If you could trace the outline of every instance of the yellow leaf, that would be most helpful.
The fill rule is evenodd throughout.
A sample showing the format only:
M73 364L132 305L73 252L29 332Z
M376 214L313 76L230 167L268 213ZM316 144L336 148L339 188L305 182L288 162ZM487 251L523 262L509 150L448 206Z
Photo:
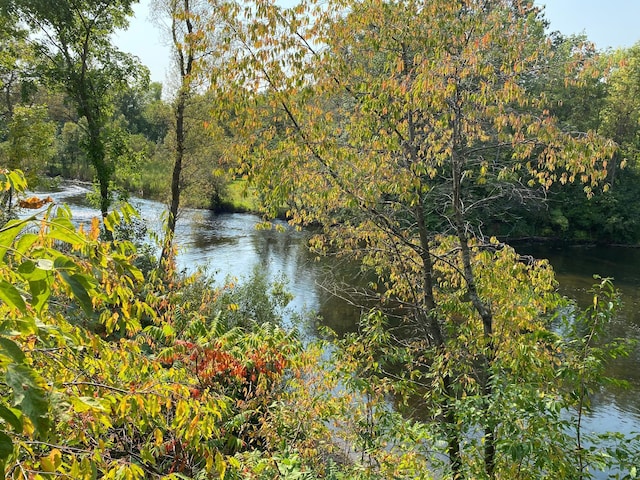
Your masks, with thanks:
M215 466L216 470L220 476L221 477L218 478L223 479L225 476L227 465L224 459L221 454L217 451L215 458Z
M161 430L159 429L154 430L155 445L158 446L162 445L163 441L163 434Z
M57 449L52 449L48 456L40 458L40 463L42 470L48 473L54 473L61 464L61 452Z

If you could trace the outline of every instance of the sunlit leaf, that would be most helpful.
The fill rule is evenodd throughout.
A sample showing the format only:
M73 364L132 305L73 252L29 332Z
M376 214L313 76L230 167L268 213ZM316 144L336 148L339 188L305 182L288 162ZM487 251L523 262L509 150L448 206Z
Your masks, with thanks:
M8 338L0 336L0 351L4 353L16 363L23 363L25 359L25 354L15 342Z
M26 305L19 291L11 284L3 280L0 280L0 299L3 301L9 306L18 310L23 313L26 313Z
M1 263L7 251L14 241L17 235L21 232L23 228L26 224L26 220L9 220L0 230L0 261Z

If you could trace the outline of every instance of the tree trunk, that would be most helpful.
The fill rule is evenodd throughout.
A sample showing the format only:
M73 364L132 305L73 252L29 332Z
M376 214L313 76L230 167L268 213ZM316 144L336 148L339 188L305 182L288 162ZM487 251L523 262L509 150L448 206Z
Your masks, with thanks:
M163 247L159 261L160 267L165 266L169 263L172 255L175 230L180 203L182 171L186 149L185 112L191 91L191 77L194 71L195 47L190 40L194 32L194 26L191 20L191 0L182 0L181 10L178 6L178 2L171 3L171 17L172 24L171 31L174 50L177 56L180 79L180 86L175 103L175 140L176 144L171 186L171 196L167 226ZM184 38L180 38L180 29L178 25L179 21L184 21L184 27L186 31Z
M89 160L95 170L99 188L100 198L99 206L103 222L108 213L111 204L109 186L112 174L111 170L105 157L105 147L101 135L102 126L95 118L88 108L85 108L83 114L87 120L89 141L88 148L88 154ZM109 241L113 240L113 233L104 229L105 238Z
M453 205L454 212L453 221L459 243L463 268L463 274L467 288L467 292L474 308L480 316L483 324L483 333L486 349L479 374L482 385L482 394L484 401L485 414L484 437L484 457L485 471L489 479L495 478L495 428L491 420L490 403L493 393L491 370L495 357L493 341L493 316L489 306L482 301L478 292L472 267L470 246L464 218L464 206L461 198L462 184L462 166L463 160L455 150L452 155L452 183Z
M420 202L416 208L415 214L419 232L423 279L422 291L423 295L422 304L422 316L429 332L430 340L439 352L445 349L445 337L437 317L433 283L433 268L429 240L429 233L425 223L424 210ZM455 397L451 376L446 372L443 377L443 386L445 397L443 408L443 418L447 428L447 455L449 459L453 480L459 480L463 479L462 468L462 461L460 447L461 436L458 428L454 403Z
M186 92L181 90L176 101L175 115L176 127L175 138L176 146L171 186L171 197L164 243L160 258L160 266L164 265L170 260L173 249L173 243L178 212L180 203L182 166L185 152L185 141L184 116L186 105Z

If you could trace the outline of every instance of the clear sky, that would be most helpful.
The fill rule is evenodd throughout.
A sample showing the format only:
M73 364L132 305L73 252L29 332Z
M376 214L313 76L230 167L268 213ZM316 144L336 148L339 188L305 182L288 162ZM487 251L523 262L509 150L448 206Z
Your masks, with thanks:
M536 4L545 5L545 16L550 22L550 30L559 31L564 34L585 33L590 41L594 42L600 49L624 47L630 47L640 40L640 30L638 21L640 20L640 0L537 0Z
M550 22L550 30L559 31L567 35L577 33L586 33L587 37L601 49L624 47L628 47L640 41L640 0L537 0L538 5L545 5L545 16ZM138 56L143 63L150 68L152 80L166 83L168 70L170 63L169 50L161 33L150 21L149 0L140 0L139 4L135 5L135 18L131 20L130 27L127 32L120 32L115 39L116 44L123 50Z

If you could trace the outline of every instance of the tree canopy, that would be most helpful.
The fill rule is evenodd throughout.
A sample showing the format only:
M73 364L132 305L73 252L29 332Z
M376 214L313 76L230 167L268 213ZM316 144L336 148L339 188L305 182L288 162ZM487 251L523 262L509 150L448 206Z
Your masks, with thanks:
M89 160L95 171L100 193L100 209L104 218L107 214L110 204L109 184L115 168L116 160L109 155L110 143L117 142L117 138L112 137L107 126L111 116L116 93L138 78L148 78L148 71L135 58L118 50L112 45L110 36L115 29L125 27L132 12L132 0L114 1L74 1L56 2L4 0L1 5L3 12L17 12L18 18L36 34L31 38L38 58L40 73L50 86L61 89L73 103L78 115L86 120L86 142L84 146Z

